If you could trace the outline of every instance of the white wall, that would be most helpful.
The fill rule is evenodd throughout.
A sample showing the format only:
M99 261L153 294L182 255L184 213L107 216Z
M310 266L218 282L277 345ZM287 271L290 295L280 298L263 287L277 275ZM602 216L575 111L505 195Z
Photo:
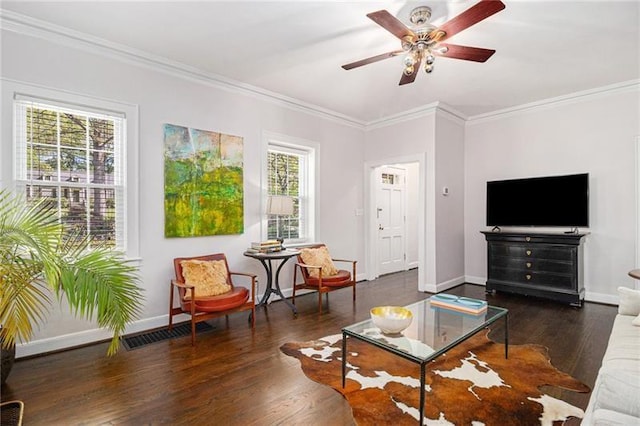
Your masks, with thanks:
M142 285L146 295L142 321L131 327L129 331L166 325L170 279L173 275L172 262L173 257L218 252L226 252L232 270L243 270L257 273L263 286L266 281L260 263L241 255L251 242L260 240L261 198L260 187L262 132L269 131L317 142L320 146L318 240L326 242L337 257L357 259L363 269L363 229L362 216L355 216L355 210L363 207L363 130L349 125L267 101L262 97L245 95L191 78L184 78L147 67L36 38L7 31L2 31L2 75L4 88L8 79L139 106L139 133L140 245ZM163 186L163 122L243 136L244 140L244 168L245 232L241 235L164 239ZM18 346L18 356L42 352L88 341L104 335L94 330L95 326L73 318L63 309L55 309L30 344ZM12 178L12 141L10 113L2 113L0 150L2 182L10 182ZM282 277L283 287L291 288L290 265ZM13 94L3 90L1 94L5 100Z
M464 282L464 135L464 122L460 119L439 111L436 117L436 146L435 150L436 162L435 192L436 212L436 280L439 292ZM449 194L445 196L443 192L444 187L448 188Z
M486 181L513 178L580 173L590 173L590 229L580 230L592 232L585 241L585 284L587 300L615 302L616 287L622 284L633 288L633 282L626 273L636 266L635 249L635 232L638 221L636 214L635 143L639 130L640 115L638 85L633 89L609 92L485 119L473 120L467 123L465 145L465 271L468 281L485 283L486 277L486 243L480 231L488 229L485 225L485 207Z
M418 196L419 186L419 163L415 162L413 163L407 163L402 165L406 170L406 184L407 197L406 226L408 231L406 237L406 263L408 268L414 268L418 267L418 248L419 244L418 237L419 222L418 217L418 204L419 200Z

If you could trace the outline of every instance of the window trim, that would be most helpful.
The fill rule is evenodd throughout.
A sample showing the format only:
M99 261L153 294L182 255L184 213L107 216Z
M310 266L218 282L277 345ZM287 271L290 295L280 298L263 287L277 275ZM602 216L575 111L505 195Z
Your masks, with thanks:
M24 100L87 111L93 113L106 113L124 118L122 131L126 139L126 146L122 154L125 193L124 202L124 249L126 257L133 260L139 260L139 124L138 120L139 114L137 105L125 103L53 89L7 79L1 79L2 89L0 103L4 112L0 119L3 124L0 134L3 139L12 141L12 155L2 155L3 159L0 163L0 187L16 190L18 177L20 172L17 168L15 159L19 149L15 125L17 119L13 101ZM8 146L2 146L2 152L8 151Z
M303 245L313 242L318 234L317 224L318 210L317 194L319 194L319 179L317 175L319 169L320 145L316 142L272 132L264 131L262 139L262 161L261 174L260 231L261 239L267 239L268 225L268 221L266 213L266 208L268 196L268 153L271 148L296 153L303 152L307 154L306 181L307 203L308 217L306 218L308 234L306 238L302 238L293 240L287 240L287 246Z

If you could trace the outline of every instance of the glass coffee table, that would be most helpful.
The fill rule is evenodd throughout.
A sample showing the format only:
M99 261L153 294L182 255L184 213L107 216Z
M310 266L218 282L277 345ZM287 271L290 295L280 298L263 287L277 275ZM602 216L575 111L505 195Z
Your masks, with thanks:
M432 306L428 299L405 306L413 315L413 322L401 333L390 335L382 333L370 319L342 328L342 387L345 388L347 357L347 344L348 338L355 338L414 362L420 365L420 404L419 413L420 425L424 420L426 364L500 319L504 319L505 358L508 358L508 310L503 308L488 306L487 310L478 314L470 314L447 308Z

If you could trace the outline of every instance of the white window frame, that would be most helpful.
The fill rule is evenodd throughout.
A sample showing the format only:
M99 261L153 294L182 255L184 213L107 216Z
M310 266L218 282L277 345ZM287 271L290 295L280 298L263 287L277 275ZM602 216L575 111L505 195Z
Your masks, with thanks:
M305 170L301 171L303 183L300 187L301 197L301 221L304 227L304 237L296 239L286 239L285 244L290 247L314 242L317 234L317 205L316 196L319 192L318 188L319 180L316 173L319 168L319 144L315 142L271 132L264 131L263 136L261 190L261 239L267 239L268 225L268 218L266 212L266 208L268 196L268 151L273 150L305 156Z
M139 260L139 172L138 152L139 148L138 133L138 106L38 86L6 79L2 79L1 105L2 109L0 136L6 141L13 141L13 151L11 156L6 142L1 147L3 159L0 163L0 187L7 187L14 191L24 184L23 171L18 169L16 158L25 149L19 145L17 129L15 125L17 119L14 101L20 100L100 114L119 116L123 118L123 140L125 145L119 160L122 162L124 191L123 200L124 221L123 226L124 237L119 250L123 250L128 259Z

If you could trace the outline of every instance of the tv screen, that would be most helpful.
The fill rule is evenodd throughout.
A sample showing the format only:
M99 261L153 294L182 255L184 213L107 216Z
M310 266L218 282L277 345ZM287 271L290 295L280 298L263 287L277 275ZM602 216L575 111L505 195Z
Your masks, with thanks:
M487 226L516 226L589 227L588 201L589 195L589 182L588 173L581 174L495 181L487 181L486 216Z

